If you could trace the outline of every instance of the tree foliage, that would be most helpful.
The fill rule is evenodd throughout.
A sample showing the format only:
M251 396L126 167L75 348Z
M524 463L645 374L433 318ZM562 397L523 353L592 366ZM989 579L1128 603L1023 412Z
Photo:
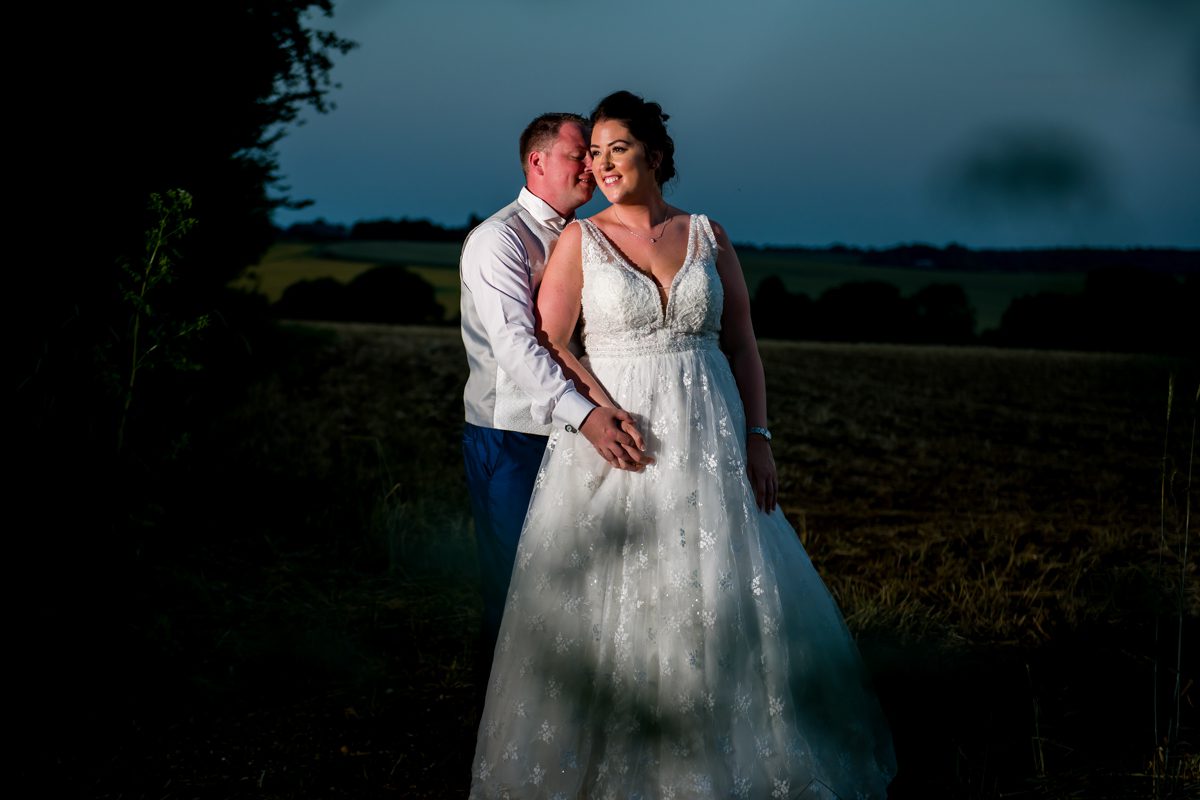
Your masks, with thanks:
M245 303L224 288L246 266L256 262L272 240L271 210L285 203L273 146L305 109L328 110L333 59L353 46L332 32L317 28L315 21L332 13L332 0L183 0L169 3L117 6L48 7L29 12L28 29L46 33L29 59L37 79L17 99L31 130L24 155L40 170L23 200L34 210L31 227L23 232L47 253L17 273L15 382L19 401L32 420L31 432L76 448L106 437L123 400L108 393L104 351L130 334L125 265L140 262L146 233L157 225L150 198L178 189L189 194L196 231L174 244L169 284L157 288L153 310L164 326L208 316L215 323L198 358L218 358L220 347L244 347Z
M432 285L403 266L387 265L373 268L357 276L346 285L331 278L298 281L287 288L273 307L275 315L282 318L391 324L414 324L435 325L443 323L443 310L436 300L435 291Z
M762 280L755 292L752 311L756 333L763 338L858 342L964 345L977 343L1005 347L1164 354L1198 357L1194 322L1200 318L1200 275L1180 276L1133 267L1098 268L1088 272L1082 293L1043 292L1015 298L1004 313L998 328L975 334L975 313L961 285L935 282L904 298L896 286L880 281L849 282L827 289L814 302L806 294L789 292L781 278L774 276Z
M924 287L910 297L903 297L895 285L879 281L848 282L828 289L814 302L806 294L789 292L780 278L773 276L762 281L755 293L752 311L756 332L762 338L855 342L884 342L938 344L965 344L974 341L974 313L962 288L954 284L935 283Z
M177 622L161 613L164 596L203 586L203 576L179 568L189 560L171 549L196 539L179 530L199 501L187 489L221 466L186 443L202 442L208 418L241 393L259 320L267 321L265 301L254 315L248 301L225 287L244 266L256 262L272 238L271 211L284 201L272 145L306 108L326 110L332 60L351 45L314 25L310 12L330 14L331 0L175 0L156 4L30 4L16 9L12 29L26 46L10 105L11 127L22 137L12 151L19 169L33 176L14 197L27 223L11 233L31 256L14 261L8 292L13 351L15 496L19 504L10 555L38 591L37 611L19 620L14 640L28 643L16 677L31 700L16 711L24 730L50 753L71 754L32 771L80 780L67 794L89 784L86 760L126 719L135 697L154 697ZM104 654L80 667L80 654Z
M1195 321L1200 318L1200 282L1194 274L1179 279L1175 276L1126 267L1095 270L1088 274L1083 292L1071 295L1046 292L1016 298L1003 315L999 329L989 334L987 342L1004 346L1123 352L1163 353L1199 357Z
M273 145L305 109L327 110L332 61L351 44L315 26L316 16L331 14L331 0L179 0L155 4L32 4L16 9L12 27L26 45L10 105L17 168L32 177L14 196L27 222L11 233L29 254L8 274L15 429L18 510L13 557L50 596L16 639L41 642L21 681L48 688L30 695L59 697L64 709L38 710L35 718L61 719L105 697L119 709L123 687L139 680L134 666L149 641L154 557L170 544L177 521L167 510L193 500L171 500L188 486L187 471L202 469L181 444L199 439L217 404L237 397L267 309L225 288L232 277L259 258L272 238L271 211L284 202ZM120 655L81 676L76 666L80 652ZM57 752L83 752L90 748L76 743L51 747Z

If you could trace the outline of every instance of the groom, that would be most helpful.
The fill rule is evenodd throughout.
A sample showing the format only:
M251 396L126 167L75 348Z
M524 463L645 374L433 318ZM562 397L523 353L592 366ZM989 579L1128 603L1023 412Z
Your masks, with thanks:
M520 136L520 154L526 182L516 201L492 215L466 237L460 260L462 334L470 371L464 394L466 421L463 438L464 459L479 552L484 603L481 666L489 664L497 637L521 529L549 433L559 424L570 434L582 434L612 466L635 470L650 460L641 453L643 442L628 412L596 406L579 393L535 335L534 301L546 262L566 224L594 192L584 117L554 112L534 119Z

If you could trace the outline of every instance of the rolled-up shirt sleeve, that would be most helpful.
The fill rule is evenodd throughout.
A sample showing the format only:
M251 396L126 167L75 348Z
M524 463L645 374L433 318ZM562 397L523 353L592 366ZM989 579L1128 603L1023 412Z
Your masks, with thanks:
M531 399L531 414L534 421L545 425L556 421L578 429L595 405L577 391L572 381L567 379L558 363L536 339L532 288L525 248L517 235L504 225L486 223L472 233L464 247L461 260L462 280L471 293L475 308L490 341L497 364Z

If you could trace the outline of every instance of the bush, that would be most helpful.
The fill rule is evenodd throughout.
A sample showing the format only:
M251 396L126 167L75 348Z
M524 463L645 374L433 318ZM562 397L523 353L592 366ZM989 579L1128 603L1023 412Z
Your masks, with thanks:
M399 324L439 324L443 322L443 311L436 301L434 288L425 280L401 266L381 266L366 271L345 285L331 278L301 281L288 287L274 307L275 315L283 318Z

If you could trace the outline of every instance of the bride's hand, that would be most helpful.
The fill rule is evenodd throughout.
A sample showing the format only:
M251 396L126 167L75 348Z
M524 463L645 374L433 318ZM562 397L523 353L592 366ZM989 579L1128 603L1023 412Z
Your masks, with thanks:
M773 512L777 504L778 482L777 473L769 441L757 435L750 435L747 445L747 473L755 494L757 506L766 513Z
M631 414L607 404L603 404L592 410L583 421L579 431L594 447L599 455L615 468L637 472L655 461L645 453L645 442Z

